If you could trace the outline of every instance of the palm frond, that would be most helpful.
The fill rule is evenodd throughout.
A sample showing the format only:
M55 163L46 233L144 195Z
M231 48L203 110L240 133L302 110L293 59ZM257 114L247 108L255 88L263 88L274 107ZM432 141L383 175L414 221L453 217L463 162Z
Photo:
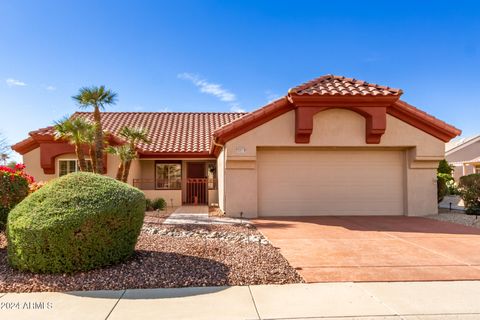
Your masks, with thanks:
M131 127L125 126L119 131L119 135L132 145L135 145L139 142L149 143L151 142L149 138L148 137L148 132L146 129L142 128Z
M80 108L98 107L103 110L106 105L111 105L116 104L117 100L117 94L109 89L106 89L104 85L100 86L82 87L79 91L77 95L72 96L72 99L77 102Z
M87 120L81 117L73 118L64 117L64 118L54 123L54 135L55 139L64 139L68 141L73 144L80 144L89 143L88 140L89 136L94 129L93 125Z

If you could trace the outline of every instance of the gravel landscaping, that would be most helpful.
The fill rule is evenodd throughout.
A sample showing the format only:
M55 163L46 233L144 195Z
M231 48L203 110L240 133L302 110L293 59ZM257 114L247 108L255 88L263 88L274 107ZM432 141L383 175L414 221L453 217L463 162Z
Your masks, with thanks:
M467 215L464 211L454 210L450 211L447 209L439 209L439 215L431 215L426 217L437 220L455 223L467 226L470 226L480 228L480 218L474 215Z
M170 209L166 211L146 211L145 213L145 217L144 222L147 223L158 224L162 224L166 218L167 218L171 215L174 210Z
M203 225L167 226L147 217L137 244L135 254L126 262L113 266L91 271L72 274L36 274L14 270L7 264L7 244L5 234L0 231L0 292L66 291L81 290L111 290L131 288L166 288L196 286L209 286L298 283L304 281L280 253L251 225Z

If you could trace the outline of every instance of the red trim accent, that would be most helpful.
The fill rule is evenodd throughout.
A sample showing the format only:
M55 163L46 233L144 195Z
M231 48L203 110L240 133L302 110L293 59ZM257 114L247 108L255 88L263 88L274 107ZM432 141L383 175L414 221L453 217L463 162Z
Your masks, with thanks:
M364 117L366 121L366 144L376 144L380 143L381 137L384 133L386 129L386 107L349 107L342 109L347 109L356 112ZM295 136L295 143L309 143L311 134L313 130L313 116L319 112L330 109L332 109L327 107L299 107L296 109Z
M399 100L393 105L387 109L387 113L429 134L445 142L449 141L453 138L461 134L461 130L442 121L422 111L403 101Z
M366 120L366 144L378 144L383 134L386 130L386 114L389 114L441 140L446 142L461 134L460 130L400 100L398 96L331 96L309 95L298 95L291 93L288 97L282 98L229 124L222 127L214 132L214 141L222 145L234 138L290 110L296 110L296 123L295 142L300 143L308 143L313 127L313 117L316 113L333 108L347 109L361 114ZM213 144L210 150L217 158L222 148Z
M74 146L64 142L56 142L50 141L52 142L44 142L40 143L40 164L45 174L55 174L55 161L58 156L65 154L71 153L75 153Z
M30 137L28 138L23 140L12 146L11 147L12 149L22 155L23 155L39 147L39 143L32 138Z
M271 103L236 120L216 130L213 134L215 143L223 144L232 139L257 127L285 113L294 109L294 106L288 101L286 97L283 97ZM211 153L217 157L222 148L212 143L211 149Z

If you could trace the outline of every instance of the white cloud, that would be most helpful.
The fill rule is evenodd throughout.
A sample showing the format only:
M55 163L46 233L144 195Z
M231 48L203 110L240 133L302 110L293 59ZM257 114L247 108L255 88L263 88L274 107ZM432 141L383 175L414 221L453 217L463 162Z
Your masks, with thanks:
M233 112L247 112L240 105L238 102L235 94L228 90L223 88L221 84L212 83L200 77L199 75L190 73L182 73L177 75L178 78L192 82L194 85L200 89L200 92L212 95L216 97L220 100L225 102L229 102L231 108L229 109Z
M270 90L266 90L265 93L265 94L267 98L268 103L272 102L278 99L279 97L280 99L280 95Z
M233 112L242 113L246 112L246 110L242 108L238 105L236 104L232 104L234 105L231 105L230 111Z
M223 88L222 85L209 82L206 80L199 77L198 75L190 73L182 73L178 75L178 78L191 81L194 85L198 87L202 93L206 93L214 96L218 98L222 101L228 102L232 102L236 101L236 97L233 93L228 90Z
M24 86L28 85L26 83L19 80L14 79L10 78L8 78L7 80L6 78L6 83L9 87L16 86Z
M168 107L164 107L162 108L161 108L157 111L160 112L172 112L172 110Z
M57 88L55 86L49 85L44 88L49 91L55 91Z

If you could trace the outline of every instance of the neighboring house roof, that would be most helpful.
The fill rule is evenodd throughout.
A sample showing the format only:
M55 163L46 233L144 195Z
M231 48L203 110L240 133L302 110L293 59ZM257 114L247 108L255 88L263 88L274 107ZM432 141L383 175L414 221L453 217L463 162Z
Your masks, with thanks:
M103 130L116 136L121 128L125 126L143 128L148 131L148 136L151 141L149 144L143 143L138 144L138 150L141 154L168 153L209 153L213 131L221 126L245 115L245 113L196 113L190 112L186 113L164 112L101 112ZM29 133L31 137L13 146L14 150L21 149L22 146L28 147L36 145L31 141L43 137L47 138L54 135L54 127L49 127L36 130ZM71 117L84 117L91 120L93 119L92 113L86 112L77 112Z
M357 95L366 96L366 95L373 96L380 95L387 96L391 95L398 96L402 94L402 90L369 83L365 81L341 76L337 76L329 74L315 79L293 88L289 90L289 94L294 93L298 95L308 94L309 95L324 95L335 96L339 95L346 96L344 95L353 96Z
M474 135L476 136L472 136L463 138L459 138L446 143L445 148L446 155L447 155L451 154L468 146L479 141L480 141L480 135Z

